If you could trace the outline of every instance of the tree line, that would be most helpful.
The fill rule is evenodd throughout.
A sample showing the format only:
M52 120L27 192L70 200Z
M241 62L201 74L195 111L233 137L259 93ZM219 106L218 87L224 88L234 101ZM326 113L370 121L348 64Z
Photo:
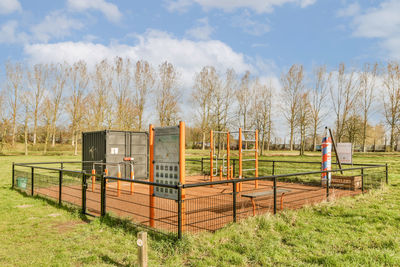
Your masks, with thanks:
M282 129L288 129L288 148L293 151L296 142L301 154L306 150L316 150L323 128L322 123L332 122L335 137L338 142L353 142L366 151L368 145L379 143L388 136L388 150L394 150L397 143L400 121L400 70L398 62L364 64L361 69L349 68L343 63L329 72L326 66L316 66L311 73L306 73L302 65L296 63L282 73L278 84L253 75L248 71L239 76L232 67L222 72L211 66L205 66L193 76L193 88L183 88L181 74L172 63L164 62L155 67L145 60L135 61L117 57L112 60L104 60L89 69L85 61L79 61L75 63L40 64L25 66L20 62L5 62L5 78L0 93L0 127L1 150L7 145L14 146L18 140L25 144L25 153L28 154L29 147L43 142L43 151L63 140L69 141L76 155L82 131L110 129L144 131L151 118L157 117L157 125L162 126L176 125L181 118L193 114L189 119L190 129L188 137L191 144L197 144L204 149L207 142L209 129L224 131L238 128L259 130L261 152L270 149L272 144L282 143ZM376 125L370 124L371 116L379 116L383 119ZM189 103L183 103L184 90L190 90Z

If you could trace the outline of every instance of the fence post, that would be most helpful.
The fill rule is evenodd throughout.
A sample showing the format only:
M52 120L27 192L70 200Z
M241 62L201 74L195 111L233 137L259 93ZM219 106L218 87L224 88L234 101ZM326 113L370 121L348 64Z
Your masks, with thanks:
M101 217L104 217L106 213L106 188L105 183L104 172L101 176L101 190Z
M14 189L15 184L13 183L15 183L14 179L15 181L15 165L13 161L12 166L12 188Z
M275 161L273 161L272 164L272 175L275 175Z
M232 192L233 200L233 222L236 222L237 220L236 202L236 182L234 181L232 182L233 188L233 194Z
M388 173L388 165L386 162L385 166L386 176L386 184L388 185L389 184Z
M179 182L177 186L178 192L178 239L182 239L182 184L180 183Z
M31 167L31 194L33 197L34 193L34 167Z
M84 170L82 173L82 214L85 214L86 212L86 191L87 187L86 180L86 174Z
M59 205L63 204L62 203L62 185L63 175L63 171L61 170L59 170Z
M147 238L147 232L139 232L137 235L138 254L138 258L139 266L142 267L147 267L148 265Z
M277 212L277 208L276 204L277 200L277 184L276 177L274 177L273 180L273 193L274 205L273 209L274 207L274 214L278 213Z
M361 185L362 193L364 193L364 170L365 169L361 168Z
M203 162L204 158L201 158L201 173L204 174L204 163Z

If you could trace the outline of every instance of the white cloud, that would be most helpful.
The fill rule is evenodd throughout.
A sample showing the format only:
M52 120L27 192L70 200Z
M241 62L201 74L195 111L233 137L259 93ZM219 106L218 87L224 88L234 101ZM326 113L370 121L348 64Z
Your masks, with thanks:
M228 0L175 0L171 0L167 2L167 9L170 11L186 11L189 6L195 3L199 4L205 9L221 9L227 12L242 8L247 8L252 10L257 13L268 13L272 12L274 7L278 7L288 3L296 4L303 8L313 4L317 1L315 0L234 0L236 1Z
M7 14L12 13L16 11L21 11L22 9L20 4L18 0L0 0L0 14Z
M339 17L346 17L353 16L357 15L360 11L360 5L356 2L355 2L342 9L338 10L337 15Z
M116 5L105 1L106 0L68 0L68 5L71 10L79 11L80 12L85 11L89 9L92 9L97 10L101 12L105 15L107 19L113 22L117 22L122 18L122 14L121 13Z
M400 59L400 15L400 2L396 0L383 1L377 8L372 8L361 14L354 16L353 22L354 30L353 35L357 37L374 38L379 38L381 41L381 46L388 51L390 56L397 59Z
M52 37L58 38L62 38L71 35L71 30L77 30L82 29L84 25L79 21L68 17L60 11L55 11L47 15L44 20L40 23L32 27L31 30L33 34L35 39L44 42L48 42Z
M246 10L239 16L237 16L233 18L233 26L241 28L243 31L249 34L257 36L260 36L270 31L270 27L268 23L263 23L254 19L252 14Z
M9 44L18 43L22 43L27 42L28 38L28 35L24 33L18 33L17 30L18 26L18 22L14 20L11 20L0 26L0 43L5 43Z
M244 73L247 69L257 75L257 70L246 58L243 54L233 51L233 49L223 42L215 40L201 41L193 41L185 39L178 39L171 35L163 32L153 30L141 35L137 35L138 42L134 45L120 44L114 44L106 45L89 42L62 42L50 44L30 44L25 46L24 51L28 58L32 63L43 62L60 62L65 61L72 63L82 59L84 60L91 66L105 58L112 60L116 56L132 58L130 59L135 60L144 59L150 62L153 66L157 66L164 61L168 61L176 65L179 71L182 75L182 82L184 86L191 87L194 73L199 71L203 66L210 65L215 66L217 70L224 71L228 68L233 67L237 73Z
M195 39L202 40L206 40L210 39L211 34L214 32L214 28L209 25L208 20L207 18L203 18L198 20L197 21L197 26L194 27L186 31L186 35L187 35Z

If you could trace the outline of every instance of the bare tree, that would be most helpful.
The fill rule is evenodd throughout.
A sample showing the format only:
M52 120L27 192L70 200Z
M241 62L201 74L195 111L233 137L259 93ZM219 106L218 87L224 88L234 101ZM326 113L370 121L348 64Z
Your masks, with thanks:
M9 120L6 113L6 100L4 95L4 91L1 91L0 94L0 113L1 137L1 141L0 152L3 152L3 150L6 144L7 133L9 126Z
M393 151L394 149L396 128L400 120L400 72L399 63L395 62L388 62L384 76L384 87L383 98L384 114L386 123L390 129L390 150Z
M333 109L335 113L336 117L336 138L339 143L341 141L345 131L346 122L357 100L357 97L359 93L359 89L357 87L357 83L355 79L354 71L346 72L346 68L344 63L339 64L339 69L336 75L336 83L331 82L329 88L332 101Z
M236 92L236 96L238 103L239 106L238 111L239 125L245 130L248 126L248 117L250 109L250 104L252 100L252 92L250 86L250 72L246 71L244 75L242 76L239 88Z
M281 107L283 112L284 117L289 125L290 131L290 150L293 150L295 128L298 122L296 121L299 103L299 99L300 93L303 89L304 85L303 83L304 75L303 66L294 64L287 73L282 75L281 79L282 85L282 93L281 97L282 99L282 103Z
M70 71L69 80L68 78L71 88L71 95L68 100L67 106L67 110L69 113L71 121L72 143L74 147L74 155L77 155L78 140L80 133L81 129L81 125L82 119L84 115L84 103L88 81L87 64L83 61L79 61L74 63Z
M206 133L209 128L209 125L211 120L211 116L212 96L215 89L217 80L218 80L215 68L211 66L206 66L198 73L196 73L195 78L194 89L192 93L192 100L194 105L199 107L198 114L200 121L200 127L202 134L202 149L205 150L205 140Z
M179 106L179 101L180 95L178 89L178 82L179 74L173 64L169 63L166 61L159 66L159 78L158 89L156 92L156 108L160 124L162 127L177 124L178 120Z
M309 98L309 92L306 91L304 92L305 91L301 92L298 106L297 119L300 132L300 155L303 156L305 151L305 146L306 146L305 142L306 138L306 130L310 124L311 120L310 121L311 110Z
M16 63L14 64L9 61L6 64L6 73L8 96L8 100L10 108L11 116L12 138L12 146L15 145L17 125L17 117L19 102L19 93L22 88L23 78L23 72L22 67L20 63Z
M46 86L48 75L48 66L43 64L34 65L32 70L27 70L27 77L31 88L33 92L33 118L34 122L33 129L33 144L35 145L37 141L38 116L40 106L42 102L44 91L46 90Z
M89 113L89 121L93 130L99 130L104 128L111 129L113 125L113 114L112 103L110 93L112 87L113 77L113 68L107 61L106 59L95 65L95 70L91 77L93 88L92 92L90 92L89 102L90 102L88 113Z
M155 83L154 72L152 68L148 62L143 60L141 60L136 62L135 75L134 74L135 90L133 100L134 105L137 113L137 129L140 131L143 125L143 115L146 102L147 94L153 87Z
M316 151L318 129L320 126L322 119L327 115L323 113L323 108L326 103L326 98L328 86L332 75L326 73L326 66L318 66L314 71L314 85L311 89L309 94L310 98L310 110L312 131L313 145L313 151Z
M261 130L260 134L261 138L261 147L260 154L263 155L266 144L267 146L267 150L269 150L271 140L272 124L272 99L272 94L273 88L270 80L268 85L259 83L257 78L253 86L254 91L253 96L254 101L251 107L251 113L257 129Z
M29 92L23 92L23 94L21 96L21 103L23 107L24 125L24 141L25 151L25 155L28 155L28 141L29 127L28 123L30 118L31 118L31 103L30 105L31 97L31 92L27 91Z
M131 111L132 106L130 86L132 77L131 76L131 63L129 59L124 59L117 57L114 62L114 70L113 91L115 99L115 111L116 109L115 123L116 127L121 130L129 130L133 128L134 121L132 119L134 116Z
M64 86L65 88L67 80L71 68L65 63L63 64L59 64L51 66L51 74L53 79L53 83L51 87L51 97L53 112L53 117L51 121L51 127L52 145L54 148L55 144L56 128L58 117L60 110L60 106L63 96Z
M363 117L362 130L362 152L366 152L367 128L368 121L372 104L374 101L374 94L376 83L376 79L378 75L378 64L376 63L372 65L368 63L364 65L363 70L360 75L360 106L362 113Z

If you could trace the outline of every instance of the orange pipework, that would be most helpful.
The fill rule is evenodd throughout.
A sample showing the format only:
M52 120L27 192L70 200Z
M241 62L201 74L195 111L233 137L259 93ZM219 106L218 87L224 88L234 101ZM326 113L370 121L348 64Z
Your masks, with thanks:
M220 171L219 175L220 181L222 181L223 171L222 166L220 166Z
M181 185L185 185L185 123L181 121L179 124L179 181ZM185 198L185 189L182 189L182 204L181 208L182 220L182 231L185 231L185 223L186 219L185 212L185 202L183 201Z
M226 167L227 173L227 180L229 180L230 166L230 134L231 133L227 132L227 169Z
M213 180L213 132L214 131L210 130L210 182L214 181ZM212 188L212 185L211 186Z
M133 182L134 179L134 170L132 164L131 167L130 177ZM134 184L132 181L130 184L130 194L132 195L134 191Z
M243 158L242 151L242 130L243 129L239 128L239 179L242 179L242 162ZM239 186L239 192L242 191L242 184L240 181Z
M151 123L149 126L149 161L150 159L149 168L149 178L150 182L154 182L154 127ZM149 198L150 202L149 209L150 227L154 227L154 219L155 215L154 204L154 195L153 197L154 191L154 186L150 184L149 189Z
M105 172L105 176L108 176L108 169L107 168L103 171ZM108 179L106 179L106 183L105 186L107 189L108 185Z
M92 172L93 177L92 175L92 192L94 192L95 186L95 176L94 176L96 173L95 169L93 167L91 174Z
M120 194L121 186L121 182L119 179L117 182L117 195L119 198ZM117 178L121 178L120 164L119 166L118 164L118 169Z
M256 130L255 133L255 177L258 177L258 130ZM258 180L255 180L255 187L257 190L258 186Z

